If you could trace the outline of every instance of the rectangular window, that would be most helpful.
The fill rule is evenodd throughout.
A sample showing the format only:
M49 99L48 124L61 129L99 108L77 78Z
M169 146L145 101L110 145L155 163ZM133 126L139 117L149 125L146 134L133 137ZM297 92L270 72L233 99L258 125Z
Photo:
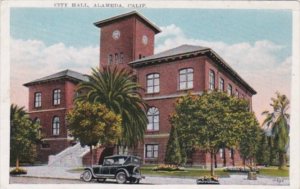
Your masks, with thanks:
M223 148L219 149L219 152L220 158L223 158L223 149L221 149Z
M108 64L112 64L113 62L113 55L110 54L108 57Z
M119 63L122 64L124 60L124 55L122 51L120 54L120 56Z
M41 100L42 96L40 95L43 95L39 92L37 92L36 94L35 92L34 101L34 107L36 108L41 107Z
M184 90L193 88L193 69L191 68L187 68L185 69L181 69L179 72L179 88L180 90Z
M215 75L214 71L210 70L209 73L209 88L210 90L214 90L215 88Z
M229 83L227 87L227 93L228 95L232 95L232 87Z
M158 144L146 144L145 147L146 145L145 154L145 158L157 158L158 156Z
M55 105L59 105L61 101L61 90L59 89L55 89L53 93L53 104Z
M119 62L119 60L118 53L115 53L115 63L118 64Z
M148 74L147 77L147 93L158 93L160 89L160 87L159 74L155 73L157 74Z
M239 92L236 88L236 97L239 97Z
M50 144L48 143L43 142L41 145L41 149L42 147L43 149L46 148L50 148Z
M219 91L223 92L224 90L224 79L220 78L219 81Z

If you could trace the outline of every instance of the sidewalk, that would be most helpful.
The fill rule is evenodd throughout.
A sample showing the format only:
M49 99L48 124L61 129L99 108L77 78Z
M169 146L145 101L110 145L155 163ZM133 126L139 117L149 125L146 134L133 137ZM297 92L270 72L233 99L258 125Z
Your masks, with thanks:
M27 175L22 176L25 177L34 177L45 178L66 179L79 180L81 172L73 172L67 171L73 169L69 167L59 167L37 166L33 166L31 167L25 167L27 171ZM230 178L220 178L220 184L225 185L289 185L289 182L288 178L262 176L258 176L258 180L248 180L246 174L240 175L230 175ZM192 178L181 178L167 177L147 176L146 174L146 179L142 179L141 183L154 184L187 184L192 185L196 184L196 179Z

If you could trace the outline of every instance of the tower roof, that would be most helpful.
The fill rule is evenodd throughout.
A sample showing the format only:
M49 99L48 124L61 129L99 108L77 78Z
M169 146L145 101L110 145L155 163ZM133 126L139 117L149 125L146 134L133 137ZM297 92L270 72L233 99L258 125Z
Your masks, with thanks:
M68 70L61 71L51 75L40 78L24 84L23 85L28 87L29 86L33 85L47 82L52 81L64 79L67 79L72 80L78 82L82 81L86 81L88 80L87 76L78 72L77 72L70 70L66 69Z
M242 79L240 75L224 60L214 51L210 48L206 47L189 45L182 45L175 48L168 50L164 51L160 53L130 62L129 65L130 65L135 68L144 66L149 65L158 64L183 59L190 58L198 56L206 56L213 60L216 64L218 66L222 68L234 78L248 90L253 94L256 94L256 92L246 81Z
M149 20L141 14L136 11L133 11L126 13L112 17L102 20L99 21L94 23L94 25L100 28L103 26L104 26L113 22L118 21L125 18L133 16L137 16L139 18L147 25L154 30L155 34L160 33L161 31L159 27L154 24Z

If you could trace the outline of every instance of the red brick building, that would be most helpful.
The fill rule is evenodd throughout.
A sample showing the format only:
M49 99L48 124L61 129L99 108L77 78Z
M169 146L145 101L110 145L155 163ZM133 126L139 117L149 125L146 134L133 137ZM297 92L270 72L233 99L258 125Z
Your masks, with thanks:
M107 65L116 65L130 69L134 69L137 76L137 80L146 91L142 91L142 96L150 107L147 113L149 122L145 136L144 143L140 143L136 152L140 156L142 157L145 163L163 163L168 139L171 126L168 119L169 115L174 111L174 103L177 98L190 92L200 95L204 91L218 89L226 92L231 95L235 95L240 98L246 98L252 105L252 96L257 92L250 86L216 53L212 49L205 47L189 45L183 45L154 55L154 42L155 34L161 32L160 29L143 16L136 11L109 18L93 24L101 29L100 34L100 67ZM31 118L44 116L50 121L57 114L63 121L66 110L72 107L72 102L64 102L67 100L61 100L61 106L54 106L51 102L52 97L43 97L49 101L45 103L45 108L50 109L55 109L56 112L46 113L40 108L33 107L35 96L39 91L54 95L51 91L61 87L61 96L67 97L74 96L74 88L77 82L84 79L84 76L77 73L76 79L71 80L66 78L56 79L53 81L38 82L34 81L24 85L29 86L29 99ZM225 158L227 165L241 164L239 154L227 149L221 149L216 158L219 165L223 165ZM210 163L210 156L201 150L197 150L192 156L190 160L193 165L200 165L205 166ZM65 145L62 142L60 148L52 147L47 151L43 151L46 155L53 153L55 148L57 153L69 144L67 138L67 132L62 122L61 138L66 138ZM45 125L41 122L47 135L51 133L51 125ZM49 140L49 145L55 145L54 140ZM62 106L63 110L58 109Z

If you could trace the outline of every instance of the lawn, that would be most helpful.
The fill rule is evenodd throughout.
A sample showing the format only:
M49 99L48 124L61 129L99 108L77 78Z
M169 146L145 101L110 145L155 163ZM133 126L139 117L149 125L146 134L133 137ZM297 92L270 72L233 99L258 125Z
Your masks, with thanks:
M260 169L260 170L259 174L262 175L270 176L279 177L289 177L289 169L288 167L282 170L279 170L278 167L273 167L273 166L271 167L267 167Z
M157 176L173 176L182 177L186 177L193 178L191 177L197 178L203 176L209 176L210 174L210 170L193 168L187 168L183 171L169 171L171 172L163 171L153 171L151 170L155 167L153 166L144 166L146 167L142 167L141 170L142 174L146 175ZM215 175L220 177L229 176L229 173L225 172L221 169L217 169L216 171L215 169Z
M203 176L208 176L210 175L210 171L209 169L191 168L187 168L186 167L184 171L175 171L171 172L163 171L152 171L152 169L156 166L150 165L144 165L146 166L142 166L141 170L143 175L156 176L171 176L182 177L197 178ZM278 167L267 167L259 169L259 175L267 176L280 177L288 177L289 175L289 169L288 167L283 170L279 170ZM215 169L215 175L219 177L226 177L230 175L230 173L226 172L224 172L222 168L219 168ZM72 169L68 171L70 172L82 172L84 168L78 168L76 169Z

